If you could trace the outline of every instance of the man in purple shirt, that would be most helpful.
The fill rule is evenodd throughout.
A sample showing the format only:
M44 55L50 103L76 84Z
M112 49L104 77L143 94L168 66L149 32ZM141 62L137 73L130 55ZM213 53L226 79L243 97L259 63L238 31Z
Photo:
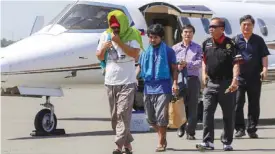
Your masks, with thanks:
M186 68L187 70L187 87L182 90L181 94L184 98L185 103L186 107L188 122L186 129L187 139L190 140L195 140L195 131L197 123L197 113L198 101L200 90L200 81L199 77L200 73L200 69L202 64L202 57L203 55L201 47L196 43L192 41L194 33L195 33L195 28L191 25L185 25L182 29L182 42L178 43L172 47L176 53L176 56L178 64L178 71L180 71L183 75ZM180 138L184 135L185 125L185 124L178 129L177 133Z

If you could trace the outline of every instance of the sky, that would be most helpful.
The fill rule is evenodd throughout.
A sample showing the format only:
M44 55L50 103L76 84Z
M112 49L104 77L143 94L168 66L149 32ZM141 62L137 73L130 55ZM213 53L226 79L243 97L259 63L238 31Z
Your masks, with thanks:
M27 0L29 1L23 0L0 0L1 12L1 25L0 23L1 31L0 36L9 40L14 40L14 41L22 39L30 35L31 30L36 17L37 16L44 16L44 24L49 23L57 14L61 12L64 7L68 4L72 3L75 0ZM264 0L260 2L267 2L274 5L275 4L275 0ZM246 0L249 1L255 1L259 2L261 0ZM272 63L275 63L275 57L274 59ZM231 1L229 0L220 0L223 1ZM240 1L238 0L231 0L234 1Z
M45 0L41 1L37 0L28 0L30 1L22 0L0 0L1 2L1 39L5 38L9 40L18 40L22 38L24 38L30 35L31 30L36 17L37 16L44 16L44 24L49 23L67 4L72 3L72 1L64 0L55 1L51 0Z
M1 38L5 38L9 40L18 40L26 37L29 36L36 16L44 16L44 24L48 23L68 4L75 0L27 0L29 1L23 0L0 0L1 2ZM275 0L264 0L261 2L266 1L271 1L275 4ZM246 0L249 1L261 1L259 0ZM231 1L229 0L220 0L223 1ZM233 1L240 1L238 0L230 0Z

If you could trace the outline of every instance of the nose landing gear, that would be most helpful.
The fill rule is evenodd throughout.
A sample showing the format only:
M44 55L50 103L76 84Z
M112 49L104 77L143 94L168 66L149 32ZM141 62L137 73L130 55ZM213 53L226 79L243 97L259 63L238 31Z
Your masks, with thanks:
M34 122L35 130L29 135L34 136L41 136L58 135L63 135L65 134L65 130L63 129L56 129L57 125L57 119L55 114L54 113L54 105L50 103L50 96L46 96L46 101L44 104L40 104L45 107L45 108L41 110L36 114Z

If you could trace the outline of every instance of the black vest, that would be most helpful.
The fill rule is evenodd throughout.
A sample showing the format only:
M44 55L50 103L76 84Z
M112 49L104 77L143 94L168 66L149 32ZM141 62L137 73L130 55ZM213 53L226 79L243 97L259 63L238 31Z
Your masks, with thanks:
M204 57L206 66L206 71L209 77L214 80L219 79L232 79L233 77L233 72L234 58L236 55L236 50L234 42L230 39L230 38L226 37L225 38L221 44L218 44L214 42L212 38L209 38L204 41L202 46L203 46Z

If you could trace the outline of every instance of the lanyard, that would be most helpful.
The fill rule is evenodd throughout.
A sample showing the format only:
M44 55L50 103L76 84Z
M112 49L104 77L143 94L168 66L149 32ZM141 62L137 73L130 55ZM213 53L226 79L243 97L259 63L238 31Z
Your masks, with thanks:
M190 48L191 43L189 46L185 48L184 53L185 53L184 60L185 61L186 61L187 53ZM181 60L180 56L179 58L179 62Z
M191 44L185 49L185 54L184 61L186 61L187 53L189 49Z

